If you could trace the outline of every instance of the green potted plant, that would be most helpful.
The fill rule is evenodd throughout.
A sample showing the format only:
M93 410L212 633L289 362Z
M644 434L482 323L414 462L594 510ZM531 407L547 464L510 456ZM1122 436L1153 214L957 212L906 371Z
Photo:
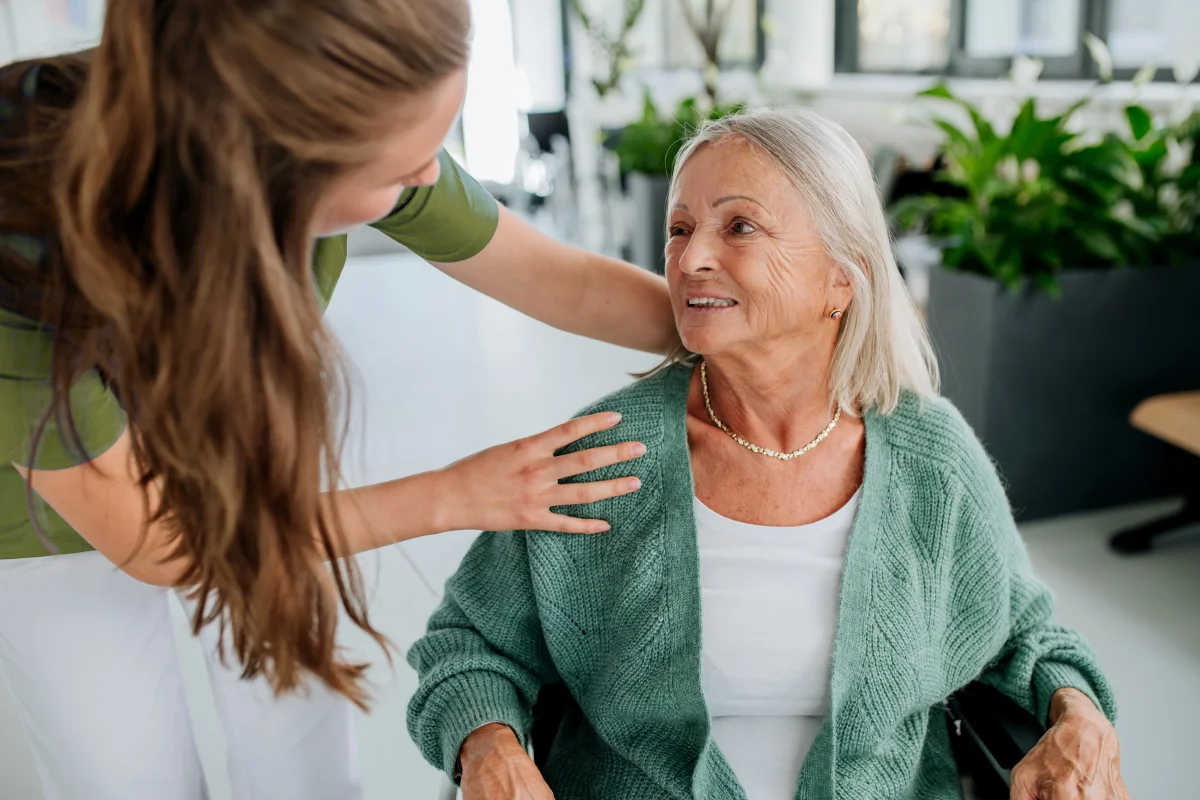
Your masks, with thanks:
M906 198L890 210L899 229L924 231L943 244L942 263L930 276L928 323L942 367L944 390L985 440L1009 486L1010 500L1025 519L1129 502L1171 492L1174 453L1131 428L1127 417L1137 402L1156 394L1200 387L1200 170L1200 114L1178 123L1155 122L1146 108L1132 104L1125 109L1125 129L1090 142L1070 128L1070 119L1090 101L1086 97L1062 114L1042 115L1033 99L1025 101L1007 133L997 130L976 107L940 85L921 93L965 110L969 127L939 116L934 122L944 133L947 167L941 179L957 187L959 196Z
M741 104L717 104L703 111L695 98L684 98L670 116L662 115L647 91L644 97L642 117L613 133L607 146L617 156L621 173L633 206L637 209L632 230L632 259L634 263L661 274L664 266L665 224L669 179L677 152L689 135L708 119L717 119L741 110Z
M730 16L737 0L707 0L698 10L690 0L678 0L678 4L688 27L703 53L703 64L701 72L704 83L704 90L710 104L717 105L718 83L720 72L720 58L719 54L721 39Z
M699 45L703 58L700 68L706 101L703 108L694 98L683 99L670 116L662 115L646 92L641 117L619 130L603 132L604 146L618 155L621 181L636 212L632 221L631 239L632 261L646 268L661 273L664 265L665 225L667 187L675 153L687 136L707 118L717 118L741 109L741 103L718 103L719 47L726 23L735 6L734 0L709 0L697 8L688 0L677 0L687 29ZM623 22L617 35L610 35L585 9L582 0L570 0L573 10L601 57L607 70L603 77L593 78L593 84L601 98L616 89L634 57L626 40L644 11L645 0L624 0Z
M616 33L610 33L601 20L594 19L584 6L582 0L571 0L571 7L592 45L593 50L603 65L603 74L592 78L592 84L601 100L617 88L624 74L634 63L634 54L629 45L629 37L645 10L645 0L625 0L620 24Z

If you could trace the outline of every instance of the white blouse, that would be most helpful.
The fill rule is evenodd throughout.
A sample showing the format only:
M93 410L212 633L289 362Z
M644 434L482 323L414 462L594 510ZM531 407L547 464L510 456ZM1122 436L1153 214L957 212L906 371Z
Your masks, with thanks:
M801 767L829 709L832 649L836 630L839 592L847 544L861 489L845 506L826 519L804 526L780 527L755 525L725 518L695 499L702 603L702 676L704 693L712 720L712 736L751 800L793 800Z

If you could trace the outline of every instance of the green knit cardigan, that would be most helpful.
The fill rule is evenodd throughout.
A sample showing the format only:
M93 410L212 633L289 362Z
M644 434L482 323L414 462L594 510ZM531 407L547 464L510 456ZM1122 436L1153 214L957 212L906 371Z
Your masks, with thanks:
M634 472L644 483L640 492L565 512L608 520L612 531L594 536L533 532L482 533L446 586L444 600L407 656L421 679L408 711L409 732L429 762L451 774L465 736L487 722L502 722L526 736L540 686L562 683L573 699L543 772L557 799L648 800L655 798L745 798L743 790L713 741L701 681L701 607L692 482L685 424L690 368L679 365L625 388L585 411L621 411L622 425L572 445L576 449L639 439L649 450L638 462L599 470L578 479L607 479ZM950 402L906 396L890 415L866 412L866 475L846 554L832 664L831 709L799 775L796 798L842 798L846 800L959 798L957 772L942 710L944 698L975 679L993 685L1044 720L1052 694L1062 686L1082 689L1112 718L1113 693L1079 635L1051 622L1051 593L1033 574L996 471L975 435Z

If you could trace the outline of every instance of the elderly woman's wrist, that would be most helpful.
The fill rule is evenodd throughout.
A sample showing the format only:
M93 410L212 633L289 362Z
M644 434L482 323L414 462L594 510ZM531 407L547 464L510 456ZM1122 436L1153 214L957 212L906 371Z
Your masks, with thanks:
M1102 716L1102 712L1097 707L1092 699L1085 693L1075 687L1064 687L1055 691L1051 699L1048 715L1048 721L1050 725L1055 725L1065 717L1074 716L1089 716L1098 714Z
M462 773L469 771L470 765L481 760L494 750L501 747L512 746L520 747L520 742L514 731L506 723L493 722L484 725L471 732L466 738L460 748L459 755L459 768Z

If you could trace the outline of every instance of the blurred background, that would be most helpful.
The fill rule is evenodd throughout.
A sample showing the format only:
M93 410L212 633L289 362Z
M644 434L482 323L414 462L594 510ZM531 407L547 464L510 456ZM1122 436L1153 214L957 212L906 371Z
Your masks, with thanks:
M1190 761L1200 740L1200 270L1200 85L1200 3L1195 0L472 0L476 30L466 103L446 147L499 199L556 237L661 271L667 176L677 141L705 118L773 103L815 108L847 126L869 156L892 221L899 260L935 339L949 397L963 410L999 465L1036 567L1059 595L1059 617L1091 640L1118 693L1124 772L1134 798L1198 797ZM654 358L555 332L459 286L372 230L352 235L352 258L326 317L355 364L357 388L349 466L355 484L443 466L471 452L549 427L656 362ZM349 629L344 644L375 663L376 708L358 721L367 798L436 798L441 778L420 757L405 732L404 708L416 679L400 657L392 667ZM475 532L465 531L392 548L364 559L374 584L374 622L403 650L415 640ZM87 47L101 34L104 0L0 0L0 61ZM214 798L228 798L222 741L199 651L177 616L193 721ZM0 799L37 800L43 796L7 692L0 689Z

